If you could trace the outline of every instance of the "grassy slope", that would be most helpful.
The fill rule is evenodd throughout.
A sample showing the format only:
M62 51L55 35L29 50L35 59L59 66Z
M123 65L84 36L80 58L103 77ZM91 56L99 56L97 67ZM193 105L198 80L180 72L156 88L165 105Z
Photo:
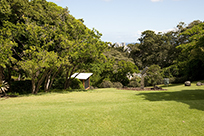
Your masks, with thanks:
M182 85L168 87L168 91L154 91L152 92L148 91L140 92L111 89L102 89L86 92L77 92L61 94L48 94L44 95L5 99L0 100L0 115L1 119L0 124L1 128L0 131L0 135L4 136L7 135L26 135L70 135L79 136L83 135L87 136L94 135L102 135L100 136L109 135L126 135L124 136L133 135L149 135L182 136L191 136L195 135L200 136L204 135L204 86L198 87L194 84L190 87L185 87Z

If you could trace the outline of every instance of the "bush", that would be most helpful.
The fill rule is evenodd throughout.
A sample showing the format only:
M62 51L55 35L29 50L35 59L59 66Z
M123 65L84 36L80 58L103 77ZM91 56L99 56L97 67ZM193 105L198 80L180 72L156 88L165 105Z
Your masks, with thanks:
M130 81L130 84L129 82L128 87L140 87L142 85L137 81Z
M64 89L65 78L59 77L61 78L56 78L53 83L52 85L52 89Z
M78 79L76 78L72 78L70 82L69 90L70 89L84 89L83 83ZM64 89L64 85L66 80L64 79L66 78L59 78L55 80L52 86L53 89Z
M123 84L119 82L113 82L112 85L113 83L113 88L123 88Z
M96 88L92 86L90 86L89 90L92 90Z
M151 65L147 71L146 73L145 80L145 84L146 86L151 85L155 86L156 85L163 83L163 78L161 74L161 70L160 66L156 65Z
M113 88L113 86L112 82L108 81L103 81L100 85L101 88Z
M170 77L169 80L170 85L171 83L175 83L176 77Z
M141 85L140 81L141 83L141 78L137 76L136 76L132 78L130 82L127 86L130 87L140 87Z
M190 80L185 76L181 77L176 77L174 82L172 83L182 83L186 81L186 80Z
M72 79L70 85L71 89L84 89L83 83L79 80L79 79L76 78Z

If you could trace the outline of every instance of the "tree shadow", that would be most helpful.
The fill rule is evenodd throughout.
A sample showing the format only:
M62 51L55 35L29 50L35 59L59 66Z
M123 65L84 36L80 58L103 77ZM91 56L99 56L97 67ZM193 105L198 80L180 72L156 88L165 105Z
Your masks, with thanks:
M196 109L204 111L204 89L198 89L194 90L184 90L176 92L158 92L140 93L135 95L139 95L144 97L143 98L146 100L153 101L175 101L184 103L189 105L190 107L188 108L192 109ZM203 102L199 101L202 100L203 100Z

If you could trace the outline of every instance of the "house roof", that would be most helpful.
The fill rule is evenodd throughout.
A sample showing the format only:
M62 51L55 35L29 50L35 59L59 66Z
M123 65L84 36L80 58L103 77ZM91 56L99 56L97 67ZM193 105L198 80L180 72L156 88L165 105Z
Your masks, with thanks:
M71 76L73 79L74 77L81 80L85 80L89 78L93 73L76 73Z

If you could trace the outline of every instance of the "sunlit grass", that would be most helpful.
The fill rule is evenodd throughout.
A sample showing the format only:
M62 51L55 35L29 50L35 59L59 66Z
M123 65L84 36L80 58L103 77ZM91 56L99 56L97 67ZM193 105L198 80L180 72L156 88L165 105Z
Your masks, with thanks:
M110 136L117 135L126 136L139 135L137 136L145 135L156 136L160 135L169 136L200 136L204 135L204 86L197 87L194 82L191 87L186 87L183 85L165 87L168 91L145 91L143 92L137 91L110 89L99 89L86 92L56 93L52 93L35 96L27 96L15 98L4 99L0 99L0 114L1 118L0 125L1 126L0 135L4 136L11 135L9 136L18 135L22 136L47 135L64 135L83 136L98 135L102 136L106 135Z

